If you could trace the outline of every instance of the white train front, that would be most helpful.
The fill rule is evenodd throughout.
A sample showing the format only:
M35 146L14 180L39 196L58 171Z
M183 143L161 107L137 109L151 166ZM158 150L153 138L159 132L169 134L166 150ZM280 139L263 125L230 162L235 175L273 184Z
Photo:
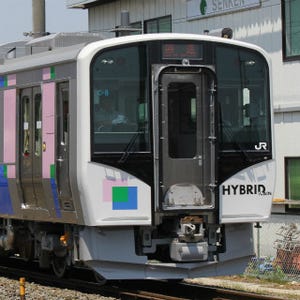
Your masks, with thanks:
M2 255L15 255L26 260L37 260L42 268L52 267L57 276L63 276L71 265L87 266L106 279L184 278L242 272L253 252L252 228L254 222L266 221L270 214L274 183L274 162L272 138L272 122L269 62L264 51L255 46L226 39L206 36L182 34L151 34L100 40L95 34L77 35L57 34L11 46L10 54L0 67L0 148L0 215L2 220L0 246Z

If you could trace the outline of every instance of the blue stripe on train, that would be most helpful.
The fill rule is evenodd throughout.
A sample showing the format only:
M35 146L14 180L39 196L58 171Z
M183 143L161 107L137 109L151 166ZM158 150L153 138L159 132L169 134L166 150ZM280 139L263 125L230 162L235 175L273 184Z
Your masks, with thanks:
M57 186L54 178L52 178L50 179L51 185L52 193L54 201L54 203L56 214L57 217L60 218L62 217L59 201L57 191Z
M14 214L12 203L8 186L8 181L6 173L6 165L0 165L0 213L3 214L10 214L10 215Z

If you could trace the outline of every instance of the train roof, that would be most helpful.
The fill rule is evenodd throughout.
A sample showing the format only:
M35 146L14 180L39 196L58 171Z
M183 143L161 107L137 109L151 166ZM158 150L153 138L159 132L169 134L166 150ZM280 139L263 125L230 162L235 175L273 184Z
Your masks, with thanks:
M75 61L77 56L80 51L86 44L79 44L71 46L60 48L50 51L38 53L33 55L29 55L17 58L6 60L4 64L0 66L0 74L4 74L26 70L33 69L39 66L43 66L54 65L58 64L62 62L68 62Z
M257 45L237 40L225 38L218 36L203 34L178 33L152 33L150 34L130 35L117 38L111 38L102 40L101 43L103 47L118 45L124 44L130 42L139 42L155 40L172 40L176 39L183 40L194 40L201 41L214 42L226 44L234 46L244 47L250 49L260 52L264 55L268 56L265 50L258 46ZM95 45L101 45L97 42L95 43L91 43L90 46L93 47Z
M88 53L92 53L94 54L98 51L107 47L122 45L129 43L134 43L152 41L159 40L163 41L172 40L190 40L219 43L222 44L226 44L230 46L235 46L242 47L253 50L258 52L265 58L269 65L271 65L270 57L265 50L260 47L256 45L237 40L203 34L175 33L154 33L150 34L132 35L122 37L105 39L101 41L91 43L84 48L79 55L83 56Z
M116 38L112 38L106 39L98 34L78 33L61 33L57 34L31 40L18 42L17 47L12 43L0 45L0 59L3 54L3 49L9 49L9 54L13 53L13 49L18 50L18 47L24 47L21 57L3 59L3 64L0 64L0 74L7 74L19 71L33 69L39 66L47 66L74 61L75 61L83 48L87 51L98 51L99 49L111 46L123 45L129 42L139 42L155 40L170 40L174 39L189 40L199 40L215 42L244 47L258 51L267 58L268 57L265 51L259 47L255 45L235 40L206 35L189 34L181 33L164 33L152 34L134 35Z
M0 73L7 73L30 69L40 66L59 64L59 63L64 62L72 61L76 60L78 53L87 43L101 40L105 37L98 33L64 33L62 32L30 40L12 42L0 45Z

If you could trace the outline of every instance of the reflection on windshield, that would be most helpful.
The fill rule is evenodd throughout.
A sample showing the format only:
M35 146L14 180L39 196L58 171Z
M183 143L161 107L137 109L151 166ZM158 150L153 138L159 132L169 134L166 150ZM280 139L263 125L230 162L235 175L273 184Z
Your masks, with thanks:
M91 114L92 112L93 147L94 153L109 152L122 152L126 153L150 151L149 140L149 122L147 86L146 73L147 68L144 45L115 49L100 53L93 62L92 67L92 101Z
M267 65L263 58L256 53L236 48L237 49L221 46L216 49L218 86L218 94L220 114L221 150L242 151L270 150L270 136L268 104L268 72Z

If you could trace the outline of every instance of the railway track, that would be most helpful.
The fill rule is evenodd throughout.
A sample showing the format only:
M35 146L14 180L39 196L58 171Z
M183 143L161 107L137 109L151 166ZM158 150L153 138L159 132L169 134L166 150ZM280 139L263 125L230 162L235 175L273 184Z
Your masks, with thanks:
M13 267L8 266L7 262L0 266L0 273L4 276L13 279L18 279L25 276L27 282L31 281L44 286L56 287L64 289L75 290L85 293L94 294L105 297L113 297L117 299L127 300L134 299L146 300L150 299L157 300L161 299L168 300L186 300L190 299L197 300L284 300L282 298L271 296L267 296L234 290L210 287L171 281L159 281L155 280L139 281L111 281L104 284L104 282L100 283L95 281L92 272L85 270L72 270L69 278L60 279L48 272L40 272L36 267L19 262L13 264Z
M146 281L140 282L125 283L121 283L123 290L121 294L121 299L155 299L178 300L192 299L193 300L283 300L283 298L262 295L227 289L196 285L192 284L157 281ZM138 290L133 286L139 286Z

